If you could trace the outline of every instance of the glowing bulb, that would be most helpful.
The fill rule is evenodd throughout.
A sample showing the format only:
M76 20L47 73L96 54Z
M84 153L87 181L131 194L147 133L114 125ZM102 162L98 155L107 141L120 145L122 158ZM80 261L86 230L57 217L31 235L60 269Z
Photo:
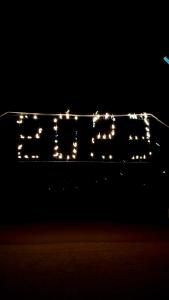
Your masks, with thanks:
M139 157L140 156L136 155L136 159L139 159Z
M109 137L110 140L112 137L112 135L111 134L108 135Z
M135 156L133 154L132 159L133 160L135 160Z
M70 110L69 109L66 113L66 119L69 119L70 118L69 114Z
M19 118L22 119L25 117L22 115L20 115Z
M25 136L21 135L20 136L21 139L25 139Z
M28 118L28 115L25 115L25 118Z
M36 154L36 158L39 158L38 154L37 156Z
M40 137L41 136L37 133L35 136L36 139L39 139Z
M60 120L61 119L63 118L61 113L59 116Z
M115 118L113 114L111 117L114 122L115 120Z
M100 117L99 113L98 115L96 111L97 116L96 114L93 118L93 120L94 124L97 120L98 122L98 120Z
M109 159L112 159L113 158L112 155L109 155Z
M59 153L57 151L54 155L53 153L53 157L58 157Z
M145 138L143 135L142 137L143 141Z
M35 115L34 114L33 119L38 119L37 115Z
M95 143L95 139L93 137L92 139L92 143L94 144Z
M34 159L37 157L34 155L32 155L31 158Z
M67 158L68 161L70 158L70 156L68 154L66 158Z
M146 159L146 155L143 155L143 159Z
M58 119L57 121L57 118L54 118L53 121L55 123L57 123Z
M74 142L73 145L75 147L77 147L77 142Z
M105 155L102 155L102 159L105 159Z
M24 158L29 159L29 156L28 155L24 155Z
M38 130L39 134L41 134L43 130L44 129L40 128Z
M63 157L63 155L61 154L59 154L59 159L62 159Z
M56 139L53 141L56 143L58 143L58 140Z
M101 134L100 133L97 135L97 139L100 139L101 138Z
M58 148L58 146L56 146L55 145L54 150L57 150Z
M18 144L18 150L21 150L23 146L21 143L19 146Z
M72 157L74 160L76 157L76 155L73 154Z
M104 134L103 137L103 139L106 139L106 134Z
M53 128L56 132L58 128L58 126L55 126Z
M135 140L138 140L138 136L135 136Z
M94 157L94 153L92 151L90 154L91 157Z
M129 136L129 140L132 140L133 139L131 135Z
M77 150L75 149L73 149L73 153L77 153Z
M112 129L115 129L115 125L113 123L112 125Z
M115 130L112 130L111 133L112 136L116 135L115 134Z
M76 120L78 120L78 116L77 115L73 118Z
M18 159L21 159L23 157L19 156L18 155Z
M152 154L152 152L149 152L150 157Z
M108 119L109 118L109 114L107 112L105 115L105 119Z
M32 136L27 136L27 139L32 139Z

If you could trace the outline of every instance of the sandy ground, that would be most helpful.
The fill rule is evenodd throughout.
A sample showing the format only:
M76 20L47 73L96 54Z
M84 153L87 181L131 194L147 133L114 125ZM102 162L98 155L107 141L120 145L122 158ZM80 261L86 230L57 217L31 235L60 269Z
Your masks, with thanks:
M165 299L169 293L169 228L146 225L118 225L107 223L90 224L84 223L59 223L57 224L43 224L4 226L0 226L0 299L7 299L46 299L141 299L147 299L154 297L158 299Z

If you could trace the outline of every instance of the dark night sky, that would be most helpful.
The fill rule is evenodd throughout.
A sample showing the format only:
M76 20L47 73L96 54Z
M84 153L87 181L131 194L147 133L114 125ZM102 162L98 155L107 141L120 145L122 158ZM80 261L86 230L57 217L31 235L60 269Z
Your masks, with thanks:
M22 22L14 26L5 27L4 38L2 59L1 104L0 112L8 110L53 112L64 111L69 108L74 112L93 112L97 110L104 111L110 110L114 113L149 111L155 113L166 121L168 117L166 111L168 72L168 67L162 61L163 55L169 55L165 33L162 24L160 29L156 17L132 15L126 15L124 19L122 15L115 20L113 16L104 20L100 17L95 23L95 18L83 19L79 16L77 21L73 17L68 23L64 22L66 15L61 21L53 20L47 25L39 23L34 24L29 20L24 27Z

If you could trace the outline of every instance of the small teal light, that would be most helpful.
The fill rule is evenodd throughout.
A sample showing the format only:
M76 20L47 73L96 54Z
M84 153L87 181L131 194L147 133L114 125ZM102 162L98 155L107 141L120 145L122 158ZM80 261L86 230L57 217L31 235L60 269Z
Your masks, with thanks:
M169 58L166 56L163 58L166 63L169 64Z

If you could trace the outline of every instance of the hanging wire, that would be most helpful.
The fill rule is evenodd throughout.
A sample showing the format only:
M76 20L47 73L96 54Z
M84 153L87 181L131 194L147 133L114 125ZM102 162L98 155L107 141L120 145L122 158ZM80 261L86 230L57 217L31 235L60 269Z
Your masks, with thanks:
M65 116L69 115L71 117L79 117L90 118L97 115L101 117L105 117L106 114L101 114L97 113L91 114L70 114L69 112L63 113L46 113L28 112L18 112L8 111L0 115L0 118L4 117L4 116L9 114L12 115L29 115L46 116L61 116L59 115ZM164 126L169 129L169 125L164 122L154 115L155 114L150 113L131 113L127 114L109 114L110 116L119 117L128 117L133 116L140 117L142 118L145 114L149 117L151 117L155 119L157 121Z

